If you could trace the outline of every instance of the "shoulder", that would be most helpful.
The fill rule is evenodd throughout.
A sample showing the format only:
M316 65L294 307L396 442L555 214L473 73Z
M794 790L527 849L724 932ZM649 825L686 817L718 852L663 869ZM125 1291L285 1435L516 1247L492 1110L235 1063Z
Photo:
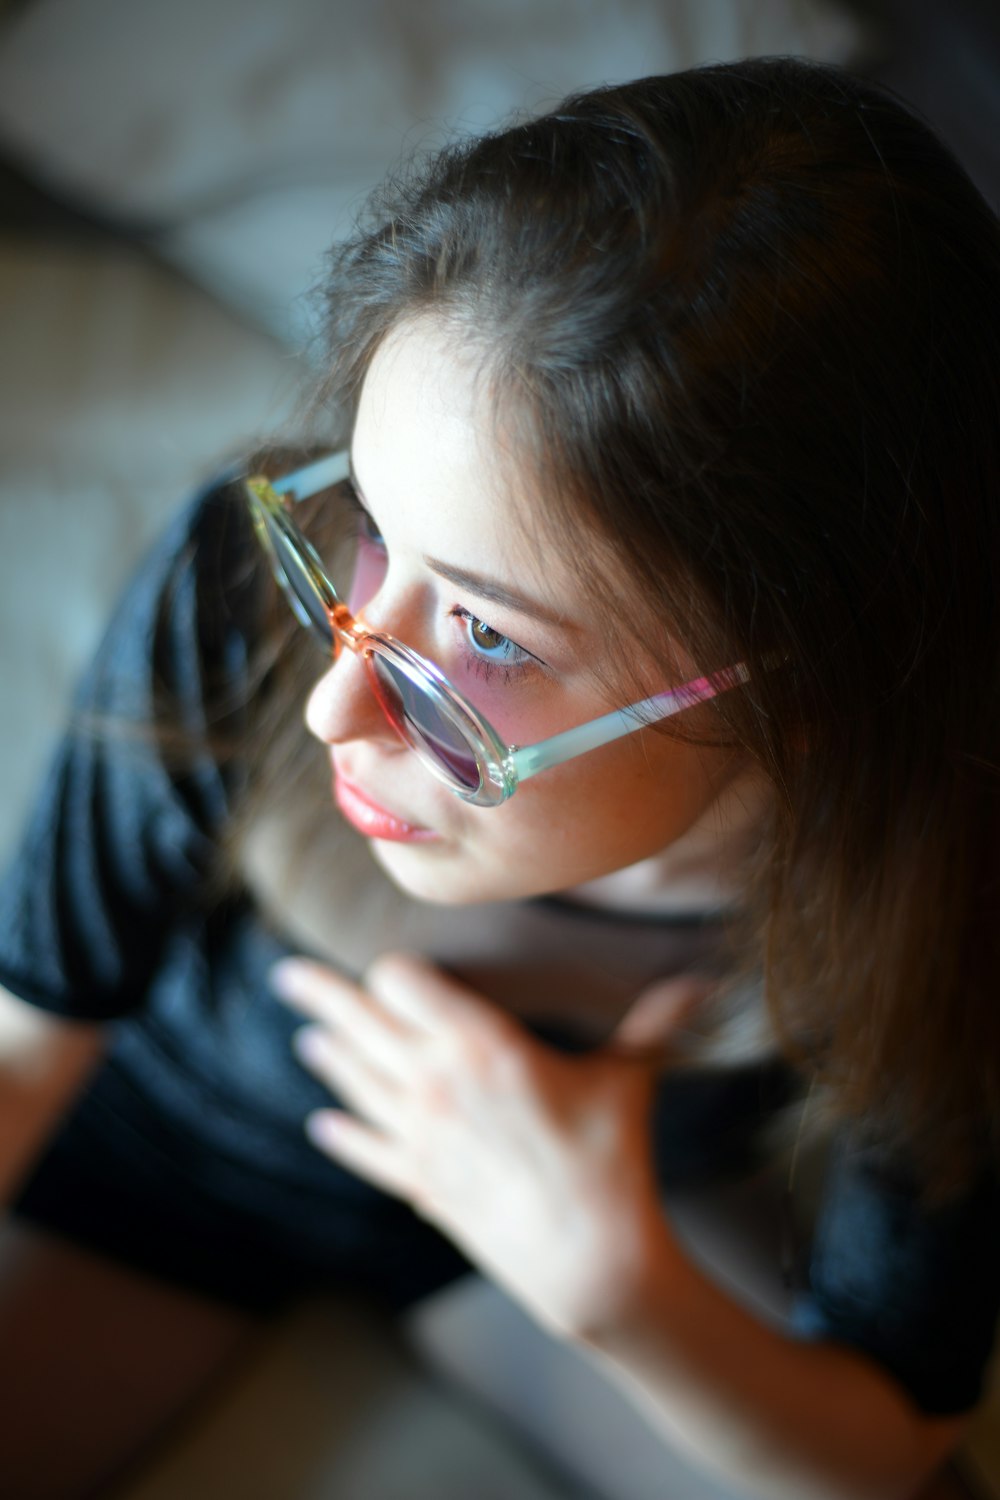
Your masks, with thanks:
M240 478L243 467L233 464L201 485L145 552L112 611L98 649L77 690L76 713L120 723L134 721L149 723L157 705L201 704L210 688L222 681L238 679L246 670L250 648L261 627L261 572Z
M171 925L202 900L224 826L243 780L242 753L262 573L252 565L253 540L235 477L227 472L201 487L161 534L134 572L76 693L72 717L40 789L19 846L0 886L0 983L24 1000L63 1015L99 1019L125 1014L143 1000Z
M185 606L199 608L206 621L236 620L251 596L257 552L242 485L243 466L233 464L201 485L168 525L141 561L121 602L155 600L162 611Z
M857 1345L878 1359L908 1389L922 1410L943 1415L966 1411L977 1400L1000 1306L1000 1181L993 1165L986 1163L965 1189L941 1201L928 1198L917 1171L897 1154L878 1145L860 1142L844 1131L833 1152L811 1254L808 1294L799 1310L800 1331Z

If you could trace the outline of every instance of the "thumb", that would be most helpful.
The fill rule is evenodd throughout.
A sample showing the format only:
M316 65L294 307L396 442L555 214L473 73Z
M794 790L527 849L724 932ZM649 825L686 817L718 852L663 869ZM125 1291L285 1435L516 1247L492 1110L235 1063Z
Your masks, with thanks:
M714 987L712 981L703 976L684 975L656 982L644 989L633 1003L611 1037L611 1044L616 1050L657 1055L664 1058L672 1051L684 1027Z

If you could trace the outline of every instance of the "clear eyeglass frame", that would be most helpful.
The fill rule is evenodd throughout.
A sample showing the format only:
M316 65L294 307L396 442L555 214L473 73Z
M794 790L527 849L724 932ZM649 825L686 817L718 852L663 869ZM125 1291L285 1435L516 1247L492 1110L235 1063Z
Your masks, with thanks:
M292 519L289 507L350 478L350 459L346 451L329 454L279 479L254 474L244 480L254 530L296 618L310 631L335 661L345 648L362 657L376 697L394 731L415 752L430 772L466 802L479 807L495 807L507 800L524 780L706 701L750 679L741 663L654 695L527 746L507 745L486 718L450 683L435 663L387 633L368 629L338 595L317 552ZM413 704L425 711L419 720L412 711Z

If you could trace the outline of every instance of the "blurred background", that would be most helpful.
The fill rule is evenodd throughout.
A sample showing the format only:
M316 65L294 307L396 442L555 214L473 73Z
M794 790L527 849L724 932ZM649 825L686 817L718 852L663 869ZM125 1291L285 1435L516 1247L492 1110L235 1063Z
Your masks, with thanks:
M138 555L196 482L229 456L270 436L294 432L318 359L311 297L327 246L345 231L373 186L408 154L553 103L571 89L742 56L785 52L845 64L894 86L940 129L995 207L1000 203L1000 4L993 0L413 0L0 0L0 662L0 862L6 858L67 707L72 684ZM262 1478L271 1459L253 1443L279 1417L288 1434L312 1401L325 1428L344 1391L318 1364L314 1347L334 1343L312 1315L298 1344L231 1421L225 1453L245 1459L238 1489L211 1435L136 1491L136 1500L191 1494L196 1469L207 1494L444 1496L447 1486L402 1475L406 1422L438 1434L437 1453L450 1453L456 1494L510 1495L531 1499L569 1492L532 1470L504 1469L503 1447L393 1369L400 1400L369 1420L366 1480L333 1487ZM628 1448L634 1496L665 1494L662 1459L636 1421L621 1429L603 1408L578 1477L604 1467L613 1500L620 1442ZM559 1382L541 1404L536 1380L528 1424L538 1445L558 1429ZM350 1422L354 1423L370 1379L352 1354ZM675 1478L673 1500L708 1492ZM517 1361L507 1369L513 1404L522 1381ZM487 1320L471 1343L503 1340ZM496 1488L484 1483L483 1462L495 1466ZM521 1358L544 1360L530 1339ZM386 1381L377 1359L370 1388ZM574 1406L577 1443L587 1434Z
M1000 186L1000 6L989 0L620 0L171 0L0 0L0 633L4 689L0 759L0 861L6 856L50 743L64 719L69 688L137 554L196 480L227 455L293 423L312 374L310 295L326 248L350 223L372 186L407 154L552 103L572 88L745 55L784 52L843 62L887 80L923 109L948 137L994 203Z

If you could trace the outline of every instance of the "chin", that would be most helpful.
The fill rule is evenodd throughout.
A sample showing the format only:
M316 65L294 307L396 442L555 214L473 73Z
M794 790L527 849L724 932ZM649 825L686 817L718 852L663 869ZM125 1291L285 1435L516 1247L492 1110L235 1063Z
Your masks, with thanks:
M519 883L511 883L476 868L475 862L451 845L441 843L417 845L372 840L370 844L373 856L383 871L399 890L415 901L444 906L471 906L496 902L521 900L540 893Z
M479 894L477 884L462 874L462 861L449 856L440 845L409 845L380 840L371 840L370 847L374 858L383 871L399 890L414 900L432 904L453 906L477 904L495 898L488 894Z

